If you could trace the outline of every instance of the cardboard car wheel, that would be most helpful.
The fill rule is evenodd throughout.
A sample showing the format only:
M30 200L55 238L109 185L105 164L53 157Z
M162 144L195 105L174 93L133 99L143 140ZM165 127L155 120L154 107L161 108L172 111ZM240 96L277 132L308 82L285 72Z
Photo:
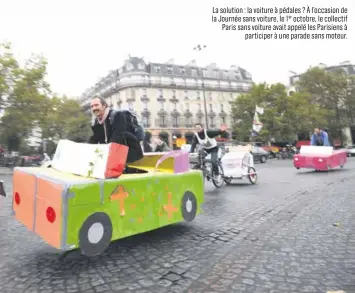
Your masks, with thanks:
M83 255L91 257L100 254L107 249L111 241L112 235L112 224L110 219L108 215L102 212L98 212L91 215L86 219L81 228L79 234L79 247Z
M197 200L195 196L192 192L188 191L187 190L184 195L181 202L181 212L183 217L185 221L190 222L195 218L197 211Z

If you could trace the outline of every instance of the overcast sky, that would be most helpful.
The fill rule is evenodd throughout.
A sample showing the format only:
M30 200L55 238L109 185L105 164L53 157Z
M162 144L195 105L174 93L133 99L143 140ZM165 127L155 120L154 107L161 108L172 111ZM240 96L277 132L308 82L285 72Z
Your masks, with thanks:
M125 1L115 0L86 1L52 0L0 0L0 42L8 41L12 43L17 57L23 60L33 53L43 53L48 60L48 79L55 92L72 96L80 95L87 88L93 85L110 70L120 67L128 55L142 57L147 61L163 63L174 57L176 64L186 64L193 59L197 60L198 65L206 65L214 61L218 66L228 68L233 64L239 65L249 71L256 82L279 82L288 83L289 71L303 72L311 65L322 63L333 65L346 60L355 62L355 1L347 0L332 1L328 0L271 1L255 0L224 1L218 0L190 1L136 0ZM244 41L243 33L236 31L222 31L219 24L211 23L212 6L219 7L235 6L240 7L268 7L264 2L273 3L270 7L293 7L292 3L297 3L297 7L307 6L326 7L347 7L349 11L348 16L348 39L344 41L318 41L314 40L298 41ZM207 49L197 54L192 48L197 44L207 44Z

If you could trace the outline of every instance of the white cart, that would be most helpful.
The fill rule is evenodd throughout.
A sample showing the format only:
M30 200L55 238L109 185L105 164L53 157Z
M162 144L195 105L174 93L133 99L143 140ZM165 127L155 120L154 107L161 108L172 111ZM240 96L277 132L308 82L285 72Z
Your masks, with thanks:
M242 179L248 178L251 184L256 184L257 180L257 173L255 168L252 154L248 151L241 149L240 150L236 149L237 150L231 150L223 155L221 159L222 165L224 172L224 180L226 184L230 184L234 179L244 180Z

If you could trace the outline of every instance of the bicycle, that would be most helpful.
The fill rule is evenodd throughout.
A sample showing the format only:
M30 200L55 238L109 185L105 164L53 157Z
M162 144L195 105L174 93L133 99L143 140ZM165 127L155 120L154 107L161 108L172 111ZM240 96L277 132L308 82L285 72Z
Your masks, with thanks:
M221 188L223 186L224 182L224 173L222 165L221 160L219 157L217 161L217 166L219 170L219 175L215 176L215 172L212 167L212 163L211 159L206 159L208 153L203 150L198 152L198 157L197 163L193 163L196 165L192 167L192 169L197 170L201 170L203 173L203 178L208 181L212 180L213 185L217 188Z

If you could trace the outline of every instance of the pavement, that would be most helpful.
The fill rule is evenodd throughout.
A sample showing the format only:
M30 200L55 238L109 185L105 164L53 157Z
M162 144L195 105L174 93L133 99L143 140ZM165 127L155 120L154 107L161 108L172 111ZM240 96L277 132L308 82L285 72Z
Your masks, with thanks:
M355 159L350 158L344 168L327 172L299 171L293 168L291 160L271 161L265 164L257 164L256 169L260 172L258 184L238 183L217 190L211 186L206 186L206 202L203 207L204 212L192 222L173 225L153 231L113 242L104 254L90 259L83 257L77 251L67 254L60 254L11 218L11 198L0 199L0 293L45 293L82 292L89 293L108 292L167 293L173 292L204 293L218 292L285 293L312 293L334 291L355 293ZM11 195L11 175L0 175L7 189L7 193Z
M2 176L1 175L6 175L13 174L13 170L9 168L5 167L0 167L0 179L0 181Z

